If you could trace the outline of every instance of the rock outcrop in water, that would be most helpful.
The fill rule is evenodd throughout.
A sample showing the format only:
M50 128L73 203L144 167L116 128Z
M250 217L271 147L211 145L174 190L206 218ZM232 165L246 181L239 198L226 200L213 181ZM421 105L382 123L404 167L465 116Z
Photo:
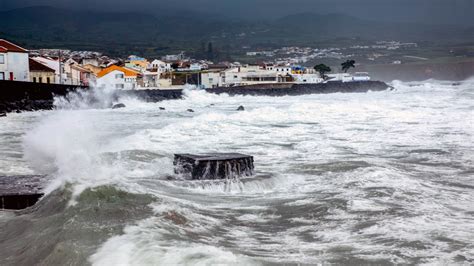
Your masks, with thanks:
M126 105L122 103L119 103L114 105L113 104L112 109L116 109L125 108L126 106Z
M252 176L254 169L254 161L252 156L235 153L228 153L222 154L217 153L213 154L204 154L200 155L186 154L175 154L174 163L175 169L175 173L182 175L187 179L196 180L206 180L229 179Z
M0 176L0 209L8 209L15 210L24 209L34 205L44 194L43 189L47 181L44 176Z

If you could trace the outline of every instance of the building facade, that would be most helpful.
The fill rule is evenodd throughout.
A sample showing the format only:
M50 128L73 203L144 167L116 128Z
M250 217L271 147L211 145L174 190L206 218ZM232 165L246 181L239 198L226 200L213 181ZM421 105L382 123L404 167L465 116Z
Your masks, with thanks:
M97 75L96 84L98 88L107 89L105 88L115 89L128 90L132 90L137 89L137 84L138 72L122 67L114 65L103 70Z
M0 39L0 80L25 81L30 81L29 68L29 57L28 50L25 49L4 39Z
M43 83L52 84L56 83L55 74L55 70L33 59L29 59L29 63L30 81L36 83Z

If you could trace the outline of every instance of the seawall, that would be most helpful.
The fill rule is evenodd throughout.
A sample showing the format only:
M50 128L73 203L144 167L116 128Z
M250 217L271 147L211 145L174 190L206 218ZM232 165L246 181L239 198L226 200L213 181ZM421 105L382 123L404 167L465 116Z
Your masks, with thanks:
M82 90L87 90L90 88L70 85L44 84L26 82L6 81L0 81L0 115L11 112L46 110L53 109L54 96L64 96L71 92ZM345 93L362 93L370 91L382 91L390 88L386 83L378 81L368 81L364 82L351 82L347 83L337 82L332 82L324 84L271 84L248 86L230 87L206 89L208 93L236 95L271 96L283 96L287 95L292 96L310 94ZM118 91L116 96L134 96L149 102L157 102L167 100L180 99L183 95L182 90L136 90L132 91Z
M323 84L272 84L248 86L207 89L206 92L220 94L225 93L231 95L243 95L266 96L293 96L311 94L345 93L364 93L370 91L382 91L391 88L386 83L379 81L366 81L362 82L349 82L345 83L339 82L331 82Z
M55 96L64 96L71 92L78 90L87 90L88 87L68 85L50 84L26 82L10 81L0 80L0 114L4 113L25 111L48 110L53 109L53 101Z

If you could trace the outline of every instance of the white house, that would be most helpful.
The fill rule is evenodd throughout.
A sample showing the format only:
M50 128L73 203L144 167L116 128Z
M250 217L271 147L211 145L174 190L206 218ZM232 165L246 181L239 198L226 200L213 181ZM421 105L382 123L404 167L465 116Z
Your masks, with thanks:
M355 81L370 81L371 79L369 75L369 73L365 72L356 72L353 77L352 80Z
M52 58L38 57L34 57L33 59L49 67L50 68L55 70L55 79L57 83L62 84L68 84L68 78L65 70L65 66L66 65L62 64L61 65L62 68L60 72L60 64L58 60L50 59Z
M223 85L222 82L221 72L219 71L207 71L205 72L201 72L201 86L206 89L209 88L214 88L219 87Z
M287 75L292 73L292 67L290 66L277 66L273 68L275 69L274 70L278 73L282 75Z
M292 74L294 75L290 75L294 78L294 82L300 84L311 84L322 83L324 80L317 74Z
M116 89L133 90L138 88L137 84L138 72L122 67L114 65L103 70L97 74L97 78L96 83L98 88L112 88Z
M0 39L0 80L26 81L30 81L29 72L29 59L28 50L21 47L3 39Z
M230 86L251 85L260 84L277 83L282 82L282 76L274 70L270 70L260 69L260 67L255 65L247 65L247 66L232 68L224 71L222 78L222 85L226 86Z
M157 69L158 73L162 73L169 72L172 70L171 65L171 63L167 63L163 61L159 60L156 59L150 63L150 67L153 69Z

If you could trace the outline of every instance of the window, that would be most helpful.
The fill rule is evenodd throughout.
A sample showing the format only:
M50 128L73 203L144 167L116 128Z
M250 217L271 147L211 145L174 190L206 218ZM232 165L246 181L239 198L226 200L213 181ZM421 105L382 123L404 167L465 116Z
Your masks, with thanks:
M0 80L4 80L5 78L5 76L4 72L0 72Z
M115 88L116 87L118 89L123 89L124 88L124 84L116 84Z
M5 62L5 55L4 54L0 54L0 64L4 64Z
M37 81L36 77L33 77L33 82L36 83Z
M39 83L42 83L42 77L39 77Z
M50 82L50 77L47 77L47 83L50 84L51 80Z
M117 79L123 79L124 77L124 75L122 74L116 74L115 77Z

